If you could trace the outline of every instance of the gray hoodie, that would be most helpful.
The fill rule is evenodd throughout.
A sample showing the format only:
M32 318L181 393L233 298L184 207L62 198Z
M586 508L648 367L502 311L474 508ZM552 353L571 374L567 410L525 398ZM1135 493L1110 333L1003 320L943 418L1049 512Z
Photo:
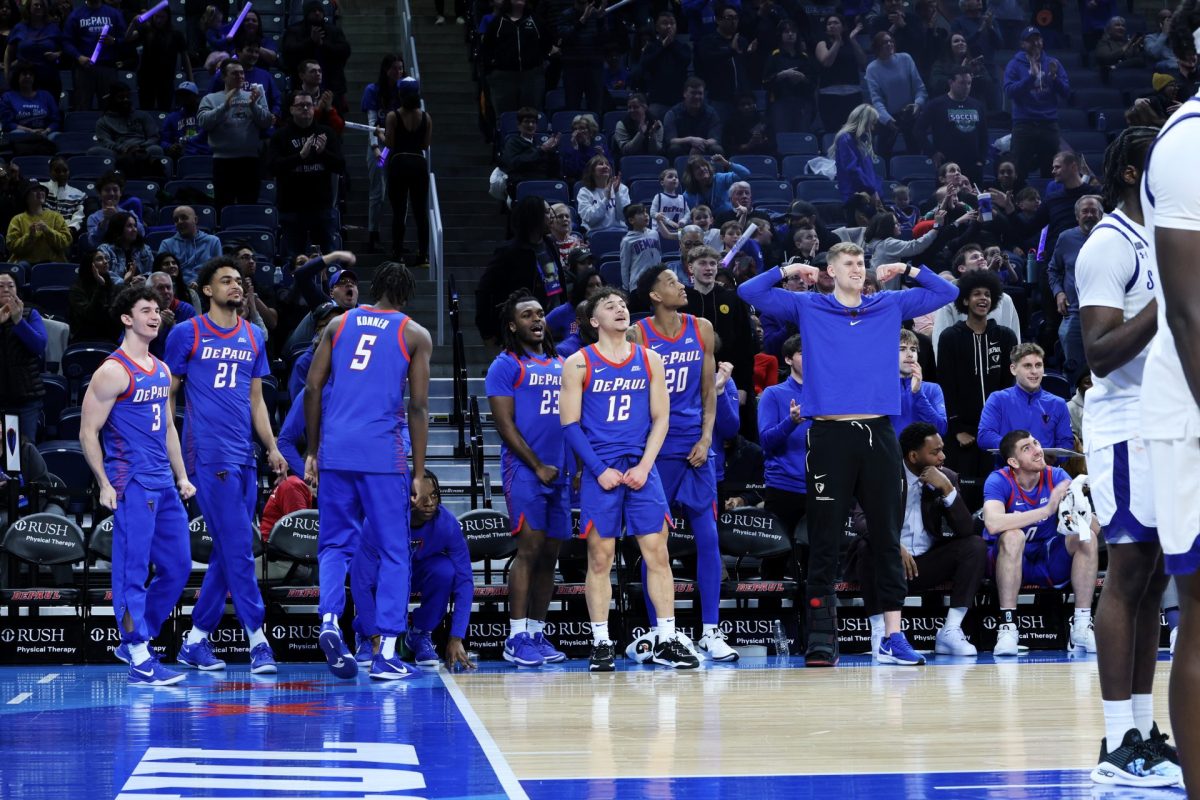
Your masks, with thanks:
M208 132L208 140L215 158L255 158L259 155L261 132L272 125L273 118L264 96L260 96L256 102L251 104L249 91L239 90L227 105L225 90L207 94L201 101L198 112L198 124Z

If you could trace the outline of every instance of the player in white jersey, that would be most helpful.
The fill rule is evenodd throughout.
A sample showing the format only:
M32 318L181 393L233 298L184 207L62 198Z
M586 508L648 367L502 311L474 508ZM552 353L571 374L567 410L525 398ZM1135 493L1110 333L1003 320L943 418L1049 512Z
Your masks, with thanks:
M1158 331L1150 349L1143 376L1142 435L1148 444L1154 479L1156 518L1167 572L1175 575L1180 597L1180 625L1171 677L1170 701L1172 726L1177 739L1186 784L1195 791L1200 785L1200 674L1196 664L1200 641L1200 487L1200 241L1200 153L1195 143L1200 136L1200 98L1187 99L1168 119L1147 158L1142 186L1142 201L1147 231L1152 231L1158 265L1154 290L1158 306ZM1196 54L1195 33L1200 27L1200 8L1195 0L1184 0L1170 22L1169 44L1180 60Z
M1109 212L1093 230L1078 255L1075 269L1084 346L1094 382L1085 399L1083 430L1092 500L1108 546L1109 566L1095 621L1099 673L1106 733L1092 778L1099 783L1136 786L1168 786L1179 782L1182 772L1166 753L1174 754L1154 722L1152 692L1158 647L1160 599L1166 583L1155 524L1149 457L1140 435L1142 375L1150 342L1155 333L1157 305L1153 293L1156 270L1153 243L1144 226L1140 194L1141 167L1158 129L1135 126L1122 132L1106 151L1104 162L1104 205Z

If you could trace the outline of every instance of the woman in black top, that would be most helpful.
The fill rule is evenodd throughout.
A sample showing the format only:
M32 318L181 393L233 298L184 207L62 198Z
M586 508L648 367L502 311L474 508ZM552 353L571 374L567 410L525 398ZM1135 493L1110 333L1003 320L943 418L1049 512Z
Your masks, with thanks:
M862 31L861 23L847 34L842 19L836 15L829 15L825 20L825 37L816 44L815 55L820 66L818 98L818 106L825 131L837 131L846 120L852 110L863 102L862 75L867 62L867 58L856 38Z
M424 153L431 141L432 121L428 114L422 110L418 82L412 78L405 78L397 84L397 96L401 107L386 116L386 145L389 151L387 167L387 194L393 210L393 260L401 260L406 251L404 247L406 229L405 223L410 201L414 218L418 229L418 258L412 265L427 266L430 235L427 204L429 191L429 170Z
M774 133L811 131L814 108L814 80L817 76L816 64L808 54L805 43L798 38L797 24L788 18L778 25L779 47L769 55L764 70L764 85L770 94L770 117Z
M125 40L130 46L141 44L142 50L138 76L138 96L140 108L146 110L170 112L175 110L174 97L174 78L178 62L182 61L182 66L187 81L193 81L192 68L184 35L173 28L169 11L165 9L154 14L147 23L139 24L135 16L129 24Z

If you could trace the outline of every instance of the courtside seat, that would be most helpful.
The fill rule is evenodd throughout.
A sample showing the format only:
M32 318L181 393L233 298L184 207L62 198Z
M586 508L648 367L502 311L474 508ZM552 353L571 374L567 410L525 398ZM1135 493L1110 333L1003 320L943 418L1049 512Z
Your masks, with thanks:
M28 566L28 578L23 586L0 589L0 604L33 609L46 607L79 606L80 592L76 586L58 586L51 582L44 568L79 564L87 558L83 532L75 522L61 515L50 513L36 513L21 518L9 525L0 544L0 548L9 558Z
M490 508L467 511L458 518L466 538L472 563L483 563L482 583L477 581L474 590L475 601L484 604L506 603L508 596L507 575L510 562L517 550L517 540L512 534L512 525L508 516ZM496 563L502 563L497 570Z
M271 561L286 561L292 563L286 575L279 584L268 586L266 590L267 600L282 605L316 605L319 600L319 587L314 582L318 551L319 515L317 509L302 509L285 515L276 522L269 533L265 553L265 559L269 565ZM303 567L308 580L298 579ZM254 530L254 539L261 543L261 537Z
M791 555L793 548L792 542L778 517L764 508L742 507L722 512L718 518L718 538L722 555L734 558L735 566L732 575L740 577L742 562L748 558L755 559ZM794 580L732 577L722 583L721 597L742 603L751 599L792 599L796 596L798 583Z

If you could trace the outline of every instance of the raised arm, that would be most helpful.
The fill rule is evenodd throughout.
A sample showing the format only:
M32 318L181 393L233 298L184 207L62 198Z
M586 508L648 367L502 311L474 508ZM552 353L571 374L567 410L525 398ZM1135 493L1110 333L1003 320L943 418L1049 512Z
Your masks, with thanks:
M747 280L738 287L737 292L741 299L754 307L761 313L786 321L798 322L807 298L806 294L791 292L777 287L778 283L793 274L802 274L808 283L815 283L820 271L815 267L799 264L791 264L777 268L771 268Z

